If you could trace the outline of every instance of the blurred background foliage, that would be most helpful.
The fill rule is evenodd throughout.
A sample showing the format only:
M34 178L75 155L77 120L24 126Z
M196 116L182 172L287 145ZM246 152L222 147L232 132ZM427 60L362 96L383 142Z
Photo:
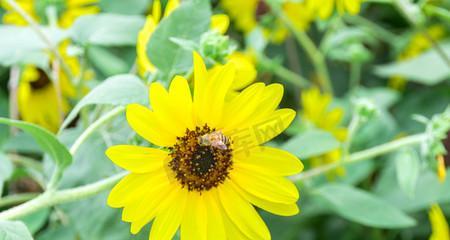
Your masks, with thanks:
M67 96L67 109L63 111L65 119L56 137L69 148L87 127L114 106L137 102L148 105L146 83L157 80L167 83L175 74L191 75L191 50L199 50L213 64L220 63L216 56L236 50L250 55L258 71L257 81L268 83L277 82L286 86L283 106L299 110L298 117L286 133L270 143L290 151L300 157L308 170L337 162L346 154L342 149L348 143L346 137L340 138L339 129L352 134L350 152L357 152L409 135L424 132L426 125L414 119L423 119L444 112L450 101L450 1L367 0L362 2L360 11L354 14L334 12L327 17L311 17L296 31L307 34L323 56L331 81L333 93L329 92L308 53L309 49L296 41L296 35L288 32L279 40L274 32L266 32L276 23L278 1L268 1L264 14L267 22L261 20L250 30L239 25L238 17L245 18L245 2L236 0L237 18L226 6L226 1L185 1L171 14L162 19L145 45L147 54L157 70L139 74L136 49L139 33L146 23L146 17L152 10L152 0L92 0L96 13L82 16L63 29L43 22L45 35L53 42L68 42L63 54L75 59L76 67L68 66L79 77L72 83L77 89L76 94ZM299 204L302 213L293 217L281 217L262 213L274 239L286 240L301 239L427 239L432 232L427 213L432 204L439 204L446 216L450 216L450 181L448 177L440 181L437 175L436 153L428 160L419 145L397 149L388 154L341 166L327 173L297 181L301 194ZM43 191L55 167L65 168L59 188L77 187L103 179L120 171L103 155L107 146L127 142L146 144L129 129L124 117L120 116L89 137L73 155L72 164L63 167L43 151L33 136L13 129L6 125L0 125L0 211L20 202L10 196L21 196L26 200ZM37 240L148 239L148 230L132 237L127 224L122 222L119 211L105 206L107 192L91 198L43 209L20 219ZM5 24L0 26L0 117L23 119L25 113L12 111L17 101L17 71L24 73L26 66L32 64L51 76L53 58L44 42L31 28ZM211 14L227 13L231 16L226 49L208 49L204 35L209 30ZM358 103L363 98L371 102L372 114L352 133L351 124L355 117ZM9 227L26 231L20 223L14 222L0 227L7 236ZM300 9L287 16L294 19L306 18L308 13ZM0 15L4 23L9 10L3 0ZM51 110L53 99L46 99L42 108ZM447 130L441 140L449 148L448 121ZM446 166L450 165L450 157L442 151ZM36 0L35 3L49 4L53 1ZM18 235L20 240L27 239L27 235ZM162 10L168 4L162 1Z

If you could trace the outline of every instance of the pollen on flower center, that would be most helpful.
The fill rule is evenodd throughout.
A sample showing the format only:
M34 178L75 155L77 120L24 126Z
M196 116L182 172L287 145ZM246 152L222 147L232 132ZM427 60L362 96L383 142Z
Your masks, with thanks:
M216 129L211 129L206 125L202 127L198 127L194 130L187 129L185 135L177 138L177 142L174 146L170 148L172 160L169 163L169 167L174 171L176 179L178 180L183 187L187 187L189 191L197 191L202 192L218 186L225 181L232 167L232 152L229 142L224 143L226 147L221 148L209 143L208 144L202 143L200 139L206 135L213 133Z

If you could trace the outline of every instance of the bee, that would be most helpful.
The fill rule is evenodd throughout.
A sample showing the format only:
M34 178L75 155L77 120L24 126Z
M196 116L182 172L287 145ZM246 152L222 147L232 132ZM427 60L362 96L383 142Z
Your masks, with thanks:
M214 131L214 132L200 136L198 139L200 145L205 146L211 146L222 150L226 150L229 143L229 139L220 131Z

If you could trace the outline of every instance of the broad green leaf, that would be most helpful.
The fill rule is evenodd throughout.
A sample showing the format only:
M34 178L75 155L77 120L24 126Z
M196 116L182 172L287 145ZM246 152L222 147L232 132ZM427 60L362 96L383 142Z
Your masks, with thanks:
M13 170L13 166L11 162L8 158L7 156L2 153L0 153L0 197L1 199L4 182L4 181L9 179L11 177Z
M23 217L18 220L20 220L24 223L32 234L34 234L40 230L45 224L46 223L50 213L50 208L45 208L38 211Z
M135 45L139 30L143 27L145 20L143 16L134 16L104 13L103 14L82 16L77 19L71 29L71 37L77 42L84 45L93 44L107 46L114 46Z
M49 60L45 50L49 48L46 43L29 27L21 27L6 25L0 25L0 65L10 66L22 63L34 64L44 68L47 66ZM41 28L44 33L49 39L55 45L64 39L68 37L67 31L53 28Z
M3 240L33 240L33 239L30 233L27 228L22 222L18 221L0 221L0 239Z
M198 41L201 35L209 29L211 13L209 1L201 0L193 0L189 1L183 1L182 4L167 17L162 20L156 29L147 45L147 53L152 63L168 78L169 78L175 74L187 71L192 65L192 52L181 47L170 40L172 38L182 39L186 41Z
M103 12L113 13L120 14L141 14L148 10L149 4L150 4L150 0L129 0L125 1L121 0L101 0L99 4Z
M340 143L328 132L316 129L312 129L299 134L288 141L281 147L290 152L303 159L312 157L317 156L335 149L339 147Z
M415 220L410 217L397 208L385 201L367 192L352 187L347 185L335 184L328 184L315 190L316 196L327 204L331 211L348 220L367 226L379 228L385 228L390 229L411 227L415 225Z
M427 85L434 85L446 80L450 79L450 69L446 63L435 49L432 49L412 59L388 64L376 67L374 72L381 77L391 77L397 75L402 76L408 80ZM450 56L450 42L443 43L439 43L445 55Z
M132 103L139 103L144 105L148 105L148 88L136 75L127 74L113 76L107 79L87 94L74 108L66 118L63 123L61 129L64 129L77 115L82 108L88 105L97 104L120 105L124 105Z
M419 157L414 149L410 148L402 148L396 153L394 157L396 165L397 180L402 190L411 197L414 196L414 192L416 187L417 180L419 175L420 167L420 161Z
M97 46L91 46L87 52L89 59L92 63L93 66L106 76L110 76L124 73L129 72L130 66L126 63L125 59L122 58L112 53L112 52L105 48Z
M5 124L16 127L31 135L42 149L43 151L47 153L56 164L59 169L63 170L67 167L72 163L72 157L67 148L60 142L58 140L54 134L43 128L37 125L31 123L15 120L4 118L0 118L0 124Z

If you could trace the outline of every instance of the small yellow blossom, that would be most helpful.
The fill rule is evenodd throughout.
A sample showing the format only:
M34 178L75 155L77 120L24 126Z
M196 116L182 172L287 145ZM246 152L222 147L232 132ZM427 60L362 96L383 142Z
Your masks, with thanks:
M444 182L446 178L446 170L445 161L443 155L438 155L437 158L437 173L438 177L441 182Z
M61 0L49 1L27 0L16 1L26 13L29 15L36 21L40 23L48 23L47 14L47 7L52 6L56 7L58 22L59 26L65 28L69 28L79 16L98 13L100 9L98 5L99 0ZM28 24L18 13L11 9L11 8L5 0L1 0L1 5L7 12L3 16L3 22L7 24L18 25L24 26Z
M330 104L332 99L331 95L327 94L322 94L318 88L312 88L302 93L301 101L303 108L302 119L312 123L315 127L331 133L338 141L342 142L346 139L347 133L347 129L340 126L344 112L342 108L330 108ZM325 154L311 159L312 167L317 167L326 164L334 163L340 161L342 154L341 149L337 148ZM335 170L335 174L341 176L345 174L345 168L340 167Z
M439 205L435 204L431 207L431 208L429 212L429 217L431 224L432 229L432 233L429 239L430 240L450 240L450 233L448 224L444 215Z
M359 14L362 0L305 0L307 6L310 12L313 12L315 16L317 16L322 19L327 19L333 14L336 9L340 15L347 13L353 15Z
M409 43L400 55L398 56L397 61L401 62L416 57L432 47L432 44L428 38L422 33L416 33L411 39ZM433 25L426 30L428 35L434 40L436 41L443 38L445 36L446 32L444 27L440 25ZM394 76L389 79L388 85L393 89L401 91L405 88L407 82L405 78L401 76Z

